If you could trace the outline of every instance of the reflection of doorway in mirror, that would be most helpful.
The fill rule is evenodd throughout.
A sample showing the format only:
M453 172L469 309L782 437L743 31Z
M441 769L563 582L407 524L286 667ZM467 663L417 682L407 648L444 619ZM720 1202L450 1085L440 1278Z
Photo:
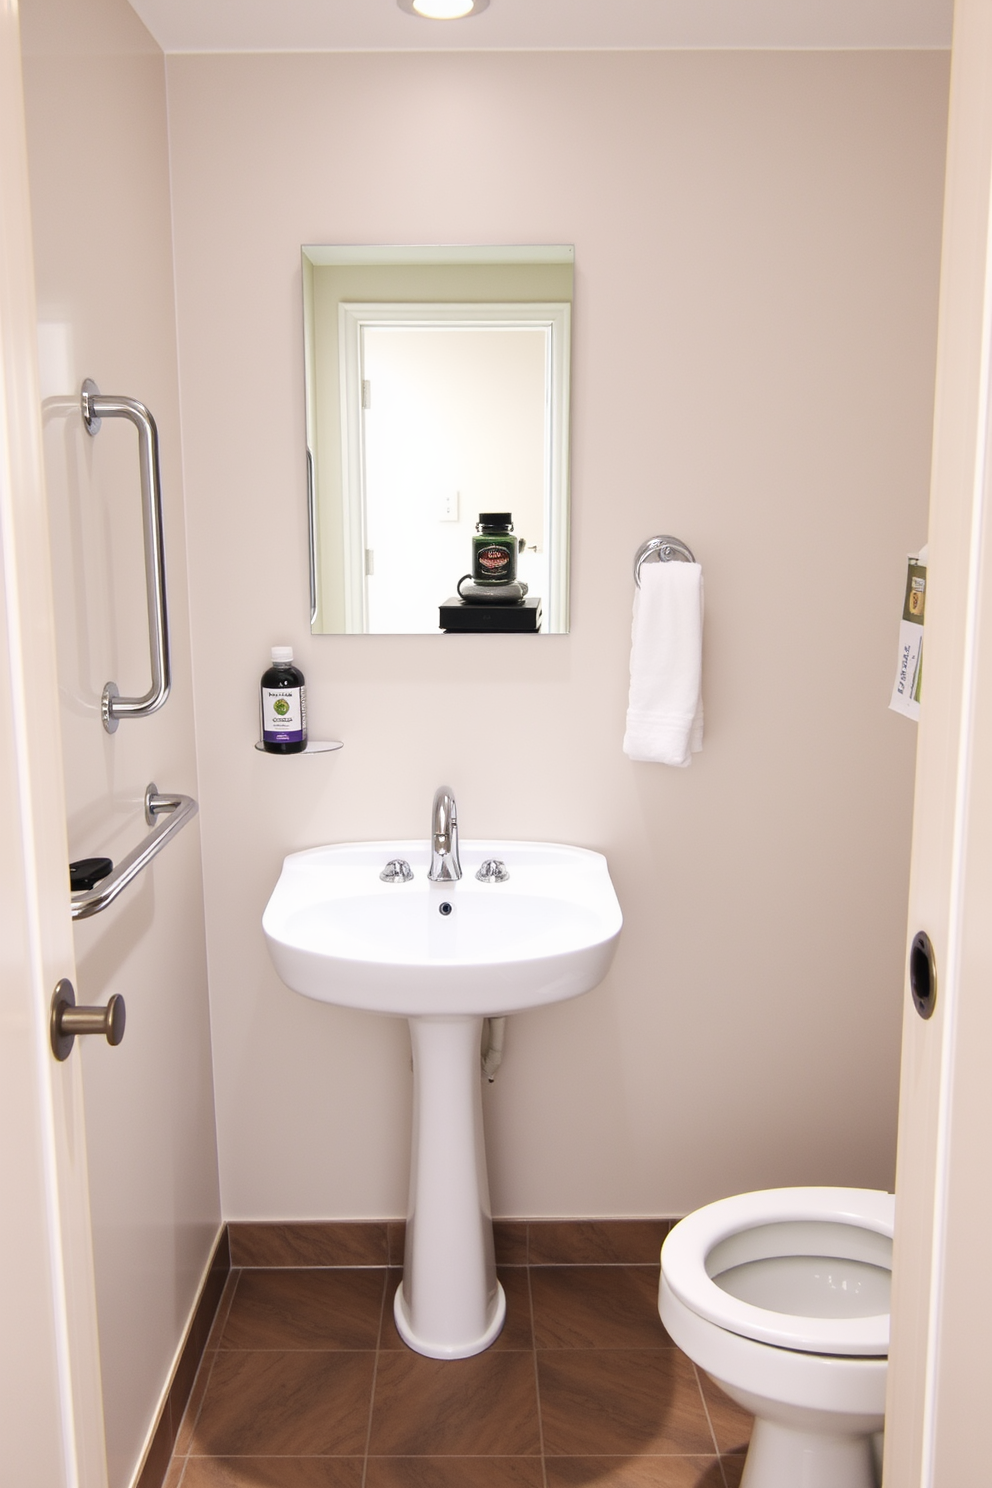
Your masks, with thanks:
M543 633L564 633L568 627L568 392L570 304L566 302L341 302L337 304L340 479L336 526L325 474L321 479L325 534L339 534L337 591L345 633L441 634L439 608L455 596L459 579L471 569L471 536L481 511L512 512L515 532L527 545L518 560L518 576L529 585L528 602L540 600ZM325 607L329 588L322 572ZM480 613L480 630L491 623Z
M370 633L424 633L438 630L438 606L454 594L458 579L470 569L472 536L480 511L512 511L515 533L528 543L518 562L518 573L536 596L548 594L547 554L543 539L548 493L550 330L544 326L364 326L362 330L364 525L367 627Z

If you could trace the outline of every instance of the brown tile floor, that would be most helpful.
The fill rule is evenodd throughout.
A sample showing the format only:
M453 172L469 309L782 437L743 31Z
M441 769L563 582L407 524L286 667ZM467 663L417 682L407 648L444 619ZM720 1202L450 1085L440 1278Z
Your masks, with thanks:
M657 1266L610 1264L505 1266L499 1271L508 1299L507 1325L490 1351L464 1361L427 1360L403 1346L392 1320L392 1299L401 1273L384 1267L232 1270L183 1421L164 1488L587 1488L738 1488L751 1420L715 1388L671 1342L657 1317Z

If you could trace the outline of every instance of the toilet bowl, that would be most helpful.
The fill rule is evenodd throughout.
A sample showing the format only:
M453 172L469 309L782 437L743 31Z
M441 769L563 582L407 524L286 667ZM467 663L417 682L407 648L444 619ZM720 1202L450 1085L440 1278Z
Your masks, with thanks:
M878 1488L889 1338L889 1294L894 1197L883 1192L841 1188L784 1188L739 1195L708 1205L675 1224L662 1248L658 1312L672 1340L729 1396L756 1417L740 1488Z

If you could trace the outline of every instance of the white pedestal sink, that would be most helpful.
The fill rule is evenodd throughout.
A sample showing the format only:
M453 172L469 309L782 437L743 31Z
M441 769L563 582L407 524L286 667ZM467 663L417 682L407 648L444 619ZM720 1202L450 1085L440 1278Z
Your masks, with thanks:
M263 928L275 968L290 989L319 1001L409 1018L414 1062L414 1111L410 1195L403 1282L396 1295L395 1314L399 1333L412 1348L434 1358L461 1358L480 1352L492 1343L502 1326L506 1303L496 1277L481 1108L480 1042L483 1017L503 1015L580 995L595 987L608 971L623 920L603 855L569 846L520 842L462 842L462 880L441 885L428 882L429 849L423 841L332 845L288 856L263 916ZM508 881L482 884L474 876L480 864L491 857L506 862ZM410 882L383 883L378 874L391 859L406 859L414 873Z

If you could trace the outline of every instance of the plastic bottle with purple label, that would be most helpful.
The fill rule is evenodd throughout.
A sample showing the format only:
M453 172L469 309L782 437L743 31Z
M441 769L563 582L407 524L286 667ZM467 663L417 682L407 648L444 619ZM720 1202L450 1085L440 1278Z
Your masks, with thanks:
M304 752L307 742L306 690L304 675L293 663L293 649L287 646L274 646L271 651L271 665L262 676L260 688L261 735L264 751L273 753L286 754Z

